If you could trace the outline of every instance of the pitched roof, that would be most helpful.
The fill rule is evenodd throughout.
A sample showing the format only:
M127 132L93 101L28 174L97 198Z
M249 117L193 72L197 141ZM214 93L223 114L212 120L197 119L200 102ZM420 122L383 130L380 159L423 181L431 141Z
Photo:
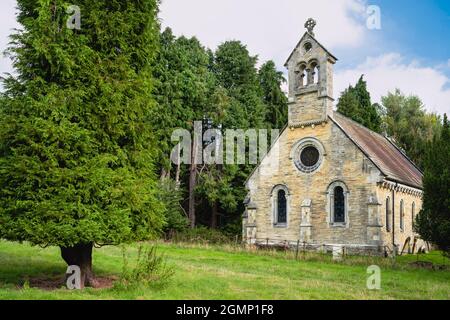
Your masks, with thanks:
M294 53L306 37L310 37L311 39L311 40L315 41L317 45L321 47L330 57L336 61L339 60L325 48L314 36L307 32L306 31L297 44L294 49L289 56L284 65L285 67L288 65L289 61L293 55Z
M330 117L333 122L341 128L344 132L366 155L378 168L387 179L393 181L417 188L422 189L422 173L418 168L392 141L381 135L372 131L360 124L334 111L333 117Z

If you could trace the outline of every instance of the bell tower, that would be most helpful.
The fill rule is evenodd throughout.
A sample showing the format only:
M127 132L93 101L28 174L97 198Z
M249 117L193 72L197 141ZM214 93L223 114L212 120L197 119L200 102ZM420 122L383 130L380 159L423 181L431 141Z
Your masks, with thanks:
M289 92L289 120L288 125L292 128L318 124L328 121L328 116L332 114L333 104L333 65L336 63L337 59L315 39L314 30L316 23L313 19L308 19L304 26L307 30L288 59L285 65L288 70Z

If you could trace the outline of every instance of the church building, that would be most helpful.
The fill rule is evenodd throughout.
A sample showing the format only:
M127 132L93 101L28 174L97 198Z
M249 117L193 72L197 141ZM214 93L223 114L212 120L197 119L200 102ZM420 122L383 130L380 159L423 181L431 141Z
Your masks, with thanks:
M333 110L333 67L338 59L315 39L313 31L316 22L310 18L305 25L307 30L286 62L289 86L289 122L268 153L246 182L248 193L245 203L246 209L243 218L243 238L248 244L281 246L291 246L299 244L303 247L316 250L331 250L336 247L345 248L345 252L379 254L410 253L426 249L426 245L413 230L413 222L422 205L422 172L389 138L374 132Z

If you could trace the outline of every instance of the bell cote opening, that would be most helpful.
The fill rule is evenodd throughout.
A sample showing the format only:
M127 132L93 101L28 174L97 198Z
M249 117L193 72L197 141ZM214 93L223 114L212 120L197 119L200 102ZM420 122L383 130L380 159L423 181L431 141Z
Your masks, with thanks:
M289 57L285 65L288 69L289 89L289 126L300 126L327 121L328 114L332 112L333 92L333 66L337 60L323 45L318 42L313 32L317 22L311 18L305 24L306 31Z

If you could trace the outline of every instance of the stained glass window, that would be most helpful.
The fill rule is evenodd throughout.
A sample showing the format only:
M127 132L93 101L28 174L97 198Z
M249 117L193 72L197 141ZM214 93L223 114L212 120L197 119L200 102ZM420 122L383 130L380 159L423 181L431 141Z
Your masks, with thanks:
M336 186L334 190L334 222L343 223L345 222L345 197L343 188L339 186Z
M283 190L279 190L277 196L277 222L278 224L282 224L287 223L287 209L286 192Z

